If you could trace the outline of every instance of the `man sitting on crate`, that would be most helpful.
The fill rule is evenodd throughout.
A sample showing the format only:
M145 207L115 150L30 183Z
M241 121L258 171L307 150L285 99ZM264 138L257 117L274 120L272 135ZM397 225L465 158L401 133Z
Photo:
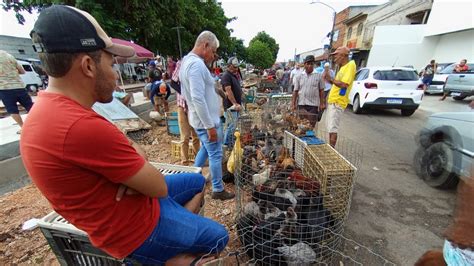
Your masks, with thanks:
M90 107L96 102L106 103L111 102L117 76L112 67L114 56L129 57L135 55L131 47L114 44L90 14L76 8L60 5L54 5L41 11L31 34L34 46L50 79L48 90L40 93L25 125L20 144L22 157L26 168L33 181L55 210L71 223L88 234L92 244L116 258L130 257L144 264L163 264L171 261L182 264L176 260L186 258L191 262L189 254L217 254L223 250L228 240L228 233L223 226L209 219L197 215L203 198L205 179L201 174L181 174L164 176L146 160L138 146L129 140L111 123L94 112Z
M318 120L318 112L319 112L325 109L324 82L320 73L314 73L315 56L309 54L304 60L304 71L300 75L296 77L292 100L292 110L295 111L297 110L300 117L301 118L309 120L311 127L315 127Z

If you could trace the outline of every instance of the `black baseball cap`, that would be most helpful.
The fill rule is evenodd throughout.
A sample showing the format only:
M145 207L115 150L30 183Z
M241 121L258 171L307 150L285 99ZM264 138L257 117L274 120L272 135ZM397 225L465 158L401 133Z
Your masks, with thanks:
M309 55L305 57L304 62L304 63L311 62L315 62L315 57L313 55Z
M71 53L90 52L100 50L104 50L114 55L122 57L131 57L135 55L134 48L127 46L113 43L111 39L100 26L96 20L88 13L84 11L70 6L62 5L52 5L41 12L30 34L30 37L34 31L41 39L41 43L34 43L33 46L36 52L51 53Z

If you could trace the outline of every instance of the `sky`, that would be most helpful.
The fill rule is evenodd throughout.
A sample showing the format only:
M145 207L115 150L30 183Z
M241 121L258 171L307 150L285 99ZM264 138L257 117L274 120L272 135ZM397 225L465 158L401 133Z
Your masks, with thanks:
M327 33L331 31L333 18L333 12L331 8L321 4L310 4L312 0L275 1L265 0L220 0L226 16L238 18L227 25L233 31L231 35L244 40L244 44L247 46L250 40L260 31L264 31L274 38L280 47L279 53L277 57L277 61L287 61L294 58L296 48L296 54L322 47L324 38ZM32 14L24 13L26 21L25 25L18 24L12 11L6 12L0 8L0 35L7 35L21 37L28 37L31 30L37 17L36 13ZM350 1L336 0L327 0L323 3L330 5L337 13L350 5L369 5L385 3L388 0L354 0Z

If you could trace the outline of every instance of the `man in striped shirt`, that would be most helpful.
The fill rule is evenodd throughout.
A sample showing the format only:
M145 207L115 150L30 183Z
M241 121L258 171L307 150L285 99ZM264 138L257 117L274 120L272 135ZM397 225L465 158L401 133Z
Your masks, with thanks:
M308 55L304 60L304 71L296 77L292 100L292 110L295 111L297 110L301 118L304 118L310 121L312 127L314 127L318 120L318 112L325 109L325 102L324 91L325 85L321 73L313 73L315 61L314 55Z

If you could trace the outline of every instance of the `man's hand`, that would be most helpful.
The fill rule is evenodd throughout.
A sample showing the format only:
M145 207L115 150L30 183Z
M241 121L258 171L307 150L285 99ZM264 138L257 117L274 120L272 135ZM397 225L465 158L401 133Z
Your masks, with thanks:
M318 111L324 111L322 110L326 109L326 106L325 102L320 102L320 110Z
M217 142L218 137L217 134L217 129L215 128L211 128L207 130L208 134L209 143L210 142Z
M123 197L125 195L136 195L140 194L139 192L122 184L121 184L117 192L116 197L116 201L120 201Z
M233 108L234 107L233 109L236 111L240 111L239 112L242 110L242 106L240 104L236 103L237 104L233 104Z

